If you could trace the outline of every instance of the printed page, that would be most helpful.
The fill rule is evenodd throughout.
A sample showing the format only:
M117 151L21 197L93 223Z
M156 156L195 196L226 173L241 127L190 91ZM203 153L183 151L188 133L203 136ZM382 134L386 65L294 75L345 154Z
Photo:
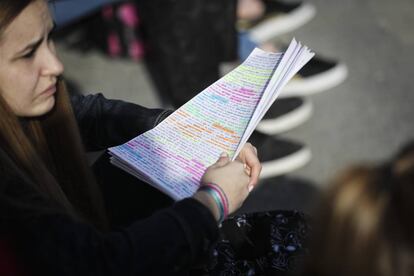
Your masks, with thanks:
M207 167L216 162L222 152L227 152L231 158L235 158L235 153L243 135L268 83L283 55L279 53L270 53L255 49L245 62L203 91L180 108L153 129L120 146L108 149L113 157L111 162L166 193L177 200L193 195L198 188L200 180Z
M294 39L293 39L289 45L289 46L282 58L264 91L261 99L248 125L235 154L237 155L250 136L253 132L257 125L274 102L276 100L282 89L293 76L314 56L314 53L309 50L306 46L303 46Z

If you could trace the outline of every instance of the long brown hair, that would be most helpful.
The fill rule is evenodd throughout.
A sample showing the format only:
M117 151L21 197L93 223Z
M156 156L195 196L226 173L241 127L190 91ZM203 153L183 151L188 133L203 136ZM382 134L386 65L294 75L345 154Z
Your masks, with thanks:
M33 118L19 118L15 115L2 96L0 90L0 148L20 171L21 177L29 179L26 184L31 185L31 189L38 191L42 196L50 202L57 212L64 212L77 219L86 220L102 230L106 228L106 222L102 200L100 193L86 159L79 132L71 106L69 97L63 81L59 78L58 82L54 108L46 115ZM9 24L31 3L38 0L1 0L0 5L0 35ZM27 206L38 207L34 201L20 206ZM12 172L2 172L7 174Z
M381 165L363 165L352 167L339 176L334 182L332 188L325 194L316 215L314 235L311 244L311 252L304 275L325 276L340 276L344 275L363 276L397 276L414 275L414 162L414 142L406 147L391 161Z

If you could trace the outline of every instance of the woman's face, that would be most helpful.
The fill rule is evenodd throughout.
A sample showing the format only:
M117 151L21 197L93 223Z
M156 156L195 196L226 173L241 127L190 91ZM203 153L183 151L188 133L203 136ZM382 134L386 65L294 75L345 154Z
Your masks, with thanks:
M56 55L54 44L50 38L50 33L53 27L53 22L45 0L36 0L27 6L6 28L0 39L0 93L17 116L26 117L31 117L43 115L52 109L55 103L55 97L57 77L63 72L63 67L60 61Z

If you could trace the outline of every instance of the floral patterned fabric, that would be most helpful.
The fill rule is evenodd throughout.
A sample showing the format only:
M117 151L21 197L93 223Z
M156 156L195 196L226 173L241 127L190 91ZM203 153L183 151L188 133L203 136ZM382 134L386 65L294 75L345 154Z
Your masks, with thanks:
M304 214L296 211L272 211L270 212L247 214L232 217L223 222L221 229L222 235L221 239L213 251L213 260L208 270L208 275L290 275L300 270L302 259L309 253L305 243L309 234L310 228L306 218Z
M144 55L144 47L139 35L140 22L136 5L133 1L106 6L102 9L101 14L103 23L106 29L106 41L104 49L107 54L112 57L127 57L134 61L139 61Z

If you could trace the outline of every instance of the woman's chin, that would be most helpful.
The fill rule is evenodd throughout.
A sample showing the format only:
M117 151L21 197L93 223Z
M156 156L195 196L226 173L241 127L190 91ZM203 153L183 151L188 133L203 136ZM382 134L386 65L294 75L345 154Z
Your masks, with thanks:
M44 115L51 111L55 105L55 103L56 101L54 96L50 96L47 100L46 99L42 106L38 107L40 108L39 111L40 115L39 113L38 116Z
M20 114L20 116L27 117L36 117L45 115L51 111L55 105L55 97L53 96L51 96L39 103L38 103L34 106L33 106L29 112L25 112L25 114Z

